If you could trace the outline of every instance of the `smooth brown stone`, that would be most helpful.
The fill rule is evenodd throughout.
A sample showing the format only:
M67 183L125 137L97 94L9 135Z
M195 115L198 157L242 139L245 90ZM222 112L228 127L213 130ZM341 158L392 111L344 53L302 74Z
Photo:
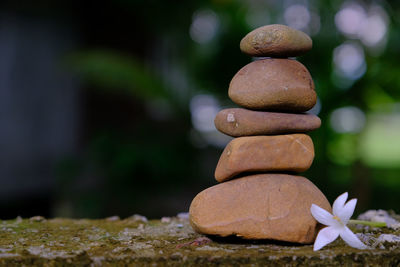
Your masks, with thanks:
M297 114L281 113L256 111L239 108L223 109L217 114L214 122L217 129L221 132L234 137L244 136L261 135L283 134L294 133L308 132L319 128L321 124L321 121L319 117L311 114Z
M240 178L216 185L201 192L194 198L190 207L190 222L195 231L204 234L224 236L234 235L248 239L270 239L301 243L312 243L320 226L310 213L311 204L315 204L331 212L331 206L321 191L310 181L303 177L284 174L260 174Z
M265 136L238 137L232 140L225 148L220 158L215 171L215 177L218 182L222 182L240 174L246 172L277 172L281 171L302 172L306 170L311 166L314 156L314 149L312 140L308 135L302 134L291 134L287 135Z
M301 55L312 49L312 40L307 34L284 25L275 24L261 27L254 30L249 33L241 40L240 45L241 51L251 56L274 57L293 57Z
M303 112L312 108L316 103L317 97L314 88L314 84L309 72L300 62L290 59L265 59L252 62L242 68L233 78L230 84L228 94L232 101L241 106L251 109L274 111Z

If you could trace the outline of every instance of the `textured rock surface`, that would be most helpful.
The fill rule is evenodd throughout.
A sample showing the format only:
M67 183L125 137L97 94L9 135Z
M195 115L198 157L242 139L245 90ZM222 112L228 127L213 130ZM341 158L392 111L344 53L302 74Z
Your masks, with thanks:
M245 172L273 172L284 171L301 172L307 170L311 165L314 158L314 149L312 141L308 135L302 134L290 134L288 135L266 136L238 137L232 140L226 147L221 155L215 171L215 177L217 181L221 182Z
M275 24L273 25L269 25L258 28L247 34L240 42L240 49L245 53L252 56L275 57L291 57L300 55L308 51L312 48L312 40L307 34L284 25Z
M235 137L244 136L282 134L306 132L314 130L320 127L321 121L317 116L310 114L299 114L281 113L257 111L249 110L241 108L231 108L222 110L218 113L214 121L217 129L226 134Z
M232 101L241 106L251 109L255 109L273 111L302 112L309 110L316 104L316 93L314 90L314 84L309 72L300 62L290 59L264 59L252 62L243 67L232 79L229 88L228 94Z
M309 243L314 241L317 231L317 221L311 216L310 208L313 203L329 211L331 210L330 204L322 193L314 184L304 177L284 174L260 174L240 178L213 186L199 193L192 202L190 209L190 219L192 225L199 233L224 236L235 235L249 239L270 239L301 243Z
M23 219L0 221L0 266L183 266L317 266L397 266L400 261L400 242L371 242L372 249L360 251L347 246L339 239L319 252L313 252L312 245L302 245L298 246L284 243L278 243L266 240L260 241L249 241L226 239L215 239L211 240L193 231L188 220L184 216L147 221L144 217L137 216L127 219L79 220L63 219L41 220L32 220ZM366 228L355 229L359 235L367 236L372 240L381 240L384 233L399 237L400 231L385 229L373 230Z

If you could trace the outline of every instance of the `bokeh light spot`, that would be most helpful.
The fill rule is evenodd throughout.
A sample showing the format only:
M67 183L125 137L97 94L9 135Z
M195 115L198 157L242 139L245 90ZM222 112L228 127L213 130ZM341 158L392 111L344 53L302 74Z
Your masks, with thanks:
M333 130L339 133L357 133L361 131L364 127L366 119L363 111L356 107L352 106L348 106L346 107L338 108L331 113L330 120L330 124Z
M197 95L192 98L190 102L190 108L192 120L193 127L197 130L201 132L206 132L215 131L214 121L214 117L215 117L219 110L219 104L214 96L210 95L200 94L202 95Z
M311 16L309 11L308 8L303 5L296 4L290 6L285 10L284 14L284 18L287 25L293 28L300 30L307 30L309 24L311 19Z
M368 124L359 141L360 143L360 156L362 161L369 166L380 168L400 168L400 141L399 137L400 133L400 113L384 114L375 113L368 115ZM397 176L397 182L398 180L398 173Z
M364 45L371 47L377 46L384 42L387 32L388 24L388 20L386 12L379 6L376 6L371 8L370 12L363 29L361 33L361 39Z
M351 80L356 80L360 78L365 73L366 69L366 65L363 48L359 44L352 42L348 42L339 46L334 49L333 58L334 63L335 71L338 74L339 78L345 78Z
M357 3L351 3L344 6L335 16L335 23L337 27L341 32L349 37L356 38L361 30L366 19L367 15L365 10L362 6Z
M195 12L193 16L192 23L190 27L190 35L193 41L202 44L206 43L212 40L216 36L219 26L219 20L217 14L213 11L208 9L206 10L200 10Z
M386 43L386 36L389 22L387 13L383 8L377 5L372 5L367 9L357 3L354 2L345 4L341 10L335 15L335 23L338 30L348 38L359 39L365 46L374 48L375 47L383 47Z

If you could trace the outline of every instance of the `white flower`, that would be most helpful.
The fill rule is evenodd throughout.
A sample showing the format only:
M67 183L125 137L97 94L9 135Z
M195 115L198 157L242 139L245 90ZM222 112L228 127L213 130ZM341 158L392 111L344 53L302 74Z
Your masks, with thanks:
M316 220L322 224L326 225L328 226L320 230L315 241L314 246L314 252L320 249L326 245L332 242L339 236L350 246L356 248L361 249L365 249L368 247L360 241L357 237L346 225L351 217L354 211L358 199L353 199L345 203L348 197L348 193L346 192L341 195L334 201L332 209L333 215L329 213L329 212L314 204L312 204L311 208L311 212L313 216Z

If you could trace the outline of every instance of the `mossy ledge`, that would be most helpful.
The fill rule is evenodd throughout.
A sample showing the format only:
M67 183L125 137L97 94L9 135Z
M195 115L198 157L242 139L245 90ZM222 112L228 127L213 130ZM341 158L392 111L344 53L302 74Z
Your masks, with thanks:
M382 229L363 227L355 229L373 248L366 250L359 250L349 247L339 240L317 252L312 251L312 245L298 245L279 243L268 241L248 241L237 239L227 238L210 239L194 232L191 227L186 216L182 216L149 221L144 217L136 215L122 220L116 217L98 220L78 219L46 219L37 216L29 219L18 218L14 220L0 221L0 266L7 266L150 266L210 266L214 265L227 266L259 266L263 265L280 266L400 266L400 231L386 228ZM379 241L382 234L393 237L389 240Z

